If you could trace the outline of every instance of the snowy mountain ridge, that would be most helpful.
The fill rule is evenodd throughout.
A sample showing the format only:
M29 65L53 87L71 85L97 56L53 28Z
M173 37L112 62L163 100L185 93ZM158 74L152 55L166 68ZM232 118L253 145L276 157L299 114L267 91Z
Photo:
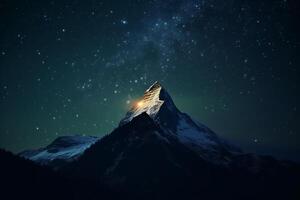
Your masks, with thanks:
M25 158L26 158L43 165L51 165L51 163L57 165L58 162L62 163L63 162L68 162L72 161L77 158L88 148L98 140L100 138L89 136L82 136L77 135L73 136L64 136L56 138L53 142L46 147L35 150L27 150L20 153L19 155Z

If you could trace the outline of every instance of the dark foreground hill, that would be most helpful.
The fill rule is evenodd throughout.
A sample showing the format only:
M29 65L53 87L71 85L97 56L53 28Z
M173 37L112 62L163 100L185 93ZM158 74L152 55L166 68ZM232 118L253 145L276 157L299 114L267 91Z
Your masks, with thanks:
M98 182L91 182L83 181L78 179L66 178L62 175L55 172L45 167L40 166L32 162L16 156L9 152L0 149L0 199L3 200L27 199L34 200L65 200L69 199L72 200L95 199L118 199L116 195L109 190L104 186Z

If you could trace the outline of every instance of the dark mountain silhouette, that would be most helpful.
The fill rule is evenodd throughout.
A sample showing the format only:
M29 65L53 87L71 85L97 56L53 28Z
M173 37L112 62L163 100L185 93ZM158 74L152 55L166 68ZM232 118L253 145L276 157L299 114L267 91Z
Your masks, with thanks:
M244 153L238 148L219 137L212 130L178 110L170 96L157 81L147 90L142 98L134 105L114 131L100 139L74 136L70 137L60 137L46 147L35 151L24 151L20 157L4 151L0 150L1 199L117 199L237 199L299 199L300 185L300 169L299 164L287 161L279 161L270 156L262 156ZM57 171L52 171L53 167Z
M55 199L60 200L65 199L75 200L90 199L118 199L117 193L112 193L108 188L97 181L84 181L79 179L67 178L60 174L53 171L48 168L38 165L33 162L12 154L4 150L0 149L0 200L17 200L21 199L40 200L53 200Z

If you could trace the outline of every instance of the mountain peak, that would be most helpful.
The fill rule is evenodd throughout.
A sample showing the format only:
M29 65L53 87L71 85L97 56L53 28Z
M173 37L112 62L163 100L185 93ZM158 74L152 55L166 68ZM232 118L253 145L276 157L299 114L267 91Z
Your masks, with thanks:
M152 118L155 123L168 134L173 137L177 138L180 142L186 145L190 148L197 152L200 152L204 159L215 160L219 161L223 159L216 158L219 156L225 154L229 152L236 152L234 147L233 148L223 140L218 137L215 133L205 126L193 120L191 117L177 109L172 99L168 93L160 83L156 81L156 82L149 87L145 92L142 98L136 103L132 107L127 113L124 119L120 121L120 126L127 124L140 115L145 114ZM203 153L204 151L210 153Z
M152 118L154 119L159 112L161 108L164 104L166 106L171 110L178 110L173 102L173 101L168 93L161 84L157 81L156 81L146 90L143 96L140 100L136 102L128 112L123 120L121 120L120 125L122 125L130 121L135 117L145 112L146 113Z
M154 90L158 88L163 88L163 86L157 81L156 81L145 91L148 92L152 90Z

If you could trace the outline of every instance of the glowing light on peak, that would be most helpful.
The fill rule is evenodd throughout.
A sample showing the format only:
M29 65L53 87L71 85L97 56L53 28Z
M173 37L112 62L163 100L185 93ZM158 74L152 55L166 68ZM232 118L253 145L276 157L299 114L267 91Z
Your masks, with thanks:
M143 101L139 101L137 104L138 107L141 107L145 104L144 103Z

